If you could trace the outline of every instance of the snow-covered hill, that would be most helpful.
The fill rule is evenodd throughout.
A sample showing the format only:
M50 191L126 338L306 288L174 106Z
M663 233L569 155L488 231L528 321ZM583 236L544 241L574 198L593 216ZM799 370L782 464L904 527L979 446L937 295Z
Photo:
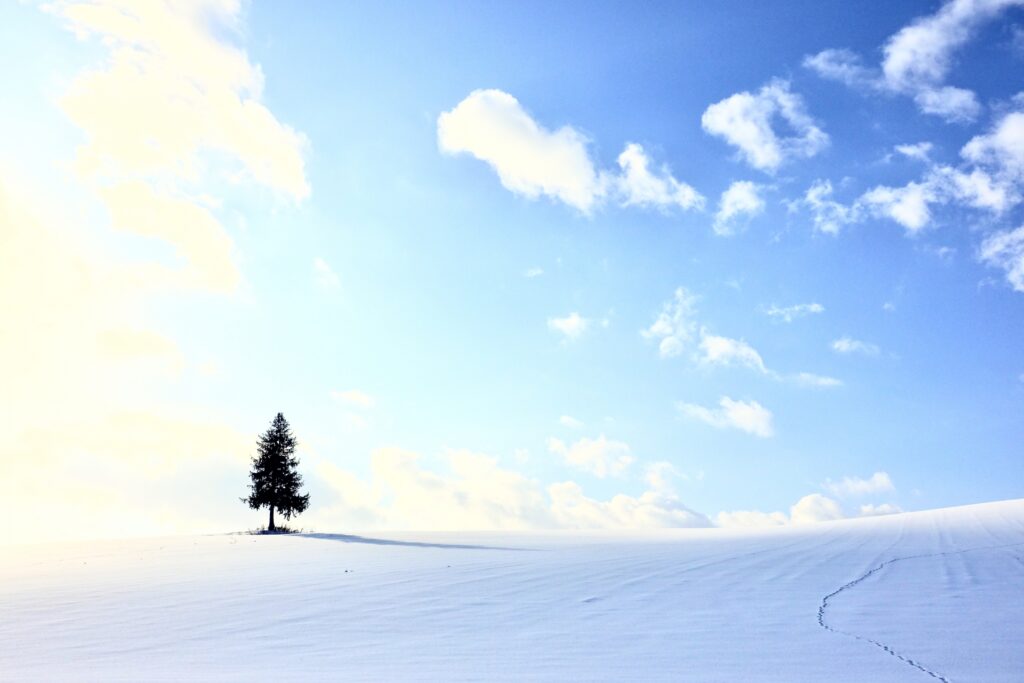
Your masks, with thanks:
M427 680L820 681L1017 681L1024 679L1024 499L933 511L750 532L720 529L616 533L436 533L353 536L318 534L288 537L214 536L0 548L0 679L5 681L218 680Z

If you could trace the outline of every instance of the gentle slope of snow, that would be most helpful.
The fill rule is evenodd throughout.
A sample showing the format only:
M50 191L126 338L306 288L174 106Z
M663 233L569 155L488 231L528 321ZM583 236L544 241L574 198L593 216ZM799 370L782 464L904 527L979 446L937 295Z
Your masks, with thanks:
M120 680L533 680L800 681L1021 681L1024 671L1024 499L935 511L768 530L691 530L619 533L434 533L364 536L311 535L287 537L215 536L0 548L0 679L17 681Z

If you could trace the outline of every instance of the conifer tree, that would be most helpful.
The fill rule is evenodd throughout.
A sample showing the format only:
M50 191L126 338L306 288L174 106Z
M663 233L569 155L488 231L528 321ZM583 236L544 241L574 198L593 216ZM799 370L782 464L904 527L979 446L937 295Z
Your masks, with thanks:
M269 518L268 531L275 531L275 509L287 519L306 510L309 503L309 494L300 494L302 479L297 470L298 460L294 454L297 443L282 413L278 413L269 429L259 437L257 454L252 461L250 495L242 500L253 509L269 506Z

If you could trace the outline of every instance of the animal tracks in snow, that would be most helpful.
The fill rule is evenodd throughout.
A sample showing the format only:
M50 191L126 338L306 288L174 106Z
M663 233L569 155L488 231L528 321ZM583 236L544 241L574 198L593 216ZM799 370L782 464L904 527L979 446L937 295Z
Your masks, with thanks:
M995 550L1022 546L1022 543L1013 543L931 553L918 554L895 558L882 562L858 577L823 597L817 611L817 621L820 627L830 632L846 636L875 646L904 663L936 680L946 683L953 683L950 679L920 662L898 651L888 644L867 636L830 626L826 618L826 613L833 598L855 587L894 564L907 561L940 558L987 550Z

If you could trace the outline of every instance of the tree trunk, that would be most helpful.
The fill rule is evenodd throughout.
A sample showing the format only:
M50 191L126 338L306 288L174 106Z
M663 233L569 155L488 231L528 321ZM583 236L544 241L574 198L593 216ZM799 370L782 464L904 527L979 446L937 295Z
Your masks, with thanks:
M268 531L273 532L276 530L274 519L274 505L271 505L270 507Z

